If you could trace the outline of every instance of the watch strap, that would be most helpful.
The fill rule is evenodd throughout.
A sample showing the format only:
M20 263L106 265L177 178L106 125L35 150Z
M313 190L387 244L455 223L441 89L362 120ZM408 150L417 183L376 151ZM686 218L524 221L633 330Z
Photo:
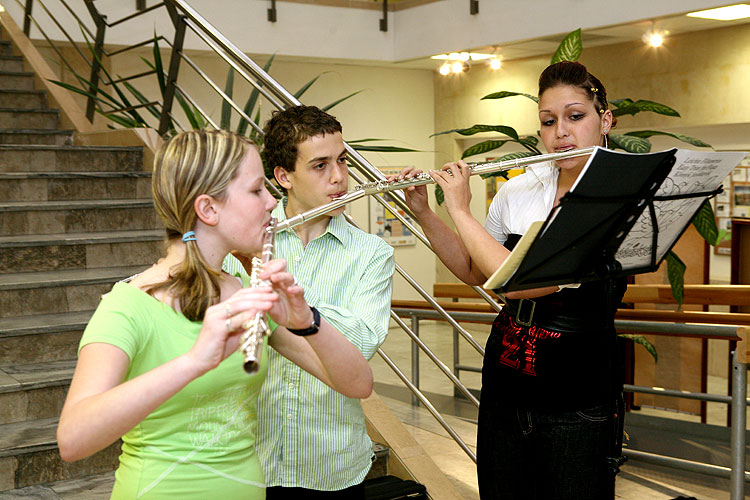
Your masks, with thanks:
M319 331L321 320L319 311L315 307L309 306L313 314L313 320L312 324L308 327L303 329L299 329L287 328L290 332L296 335L301 336L307 336L315 334Z

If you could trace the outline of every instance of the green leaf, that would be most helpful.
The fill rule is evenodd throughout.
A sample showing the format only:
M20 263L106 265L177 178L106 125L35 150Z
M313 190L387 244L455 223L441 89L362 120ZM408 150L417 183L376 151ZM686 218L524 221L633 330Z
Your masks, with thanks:
M671 287L673 296L679 305L681 306L683 302L684 292L684 277L686 266L682 260L671 250L666 256L665 259L667 263L667 274Z
M613 99L608 102L618 108L622 107L626 107L632 105L634 101L628 98L623 98L625 99Z
M129 83L126 81L122 83L129 92L142 104L146 104L150 102L144 95ZM148 112L158 120L161 116L160 112L154 105L150 105L145 107Z
M651 130L644 130L640 131L635 131L626 133L625 135L636 137L647 138L656 135L661 135L670 136L682 141L698 147L712 147L711 145L704 142L698 139L683 135L683 134Z
M175 92L175 97L187 118L193 130L199 130L205 127L205 122L202 116L199 111L190 105L182 96L179 92Z
M294 93L294 96L299 99L323 74L329 73L329 71L326 71L316 76L311 80L301 87L298 91Z
M493 93L489 94L481 98L481 100L492 99L498 99L515 96L523 96L528 98L537 103L538 103L538 97L530 94L516 92L506 91L500 91Z
M711 204L709 200L705 200L692 220L692 223L699 233L709 244L714 245L719 244L719 231L717 226L715 216Z
M658 362L658 355L655 347L646 337L642 335L628 334L618 334L619 337L625 338L629 339L635 343L643 346L653 357L655 362Z
M429 137L446 134L454 132L466 136L468 136L483 132L499 132L508 136L518 141L519 139L518 133L512 127L501 125L490 125L478 124L469 128L459 129L454 129L433 134Z
M249 117L252 113L255 107L260 94L259 90L254 87L243 109L244 113ZM236 132L241 135L245 135L249 123L243 118L241 118ZM273 53L264 66L264 70L267 74L275 57ZM252 139L257 132L253 127L250 138L251 137ZM259 86L262 87L262 82L258 82ZM256 124L258 123L256 118Z
M647 139L636 137L629 135L623 135L610 133L608 136L610 146L614 149L619 148L632 153L648 153L651 149L651 144Z
M229 130L231 123L231 115L232 109L230 103L226 100L222 98L221 109L220 127L225 130ZM233 94L234 76L234 68L230 66L228 70L224 91L228 98L231 99Z
M581 30L580 28L568 34L562 41L553 55L550 64L554 64L563 61L577 61L581 54L582 50L582 41Z
M485 153L493 150L499 148L510 140L487 140L474 145L466 149L462 154L462 159L472 156Z
M442 186L436 185L435 190L435 195L436 201L438 205L442 205L444 202L444 193L441 187Z
M323 111L327 111L344 101L362 92L364 90L361 90L354 92L342 98L336 100L326 106L322 107L321 110Z
M612 114L616 117L629 114L630 115L634 115L642 111L646 111L668 116L678 117L680 116L678 112L672 108L663 104L645 100L639 100L635 102L628 100L628 104L623 103L614 110L612 110Z
M158 42L158 36L155 30L154 32L154 42L153 51L154 63L153 68L156 71L157 79L160 89L162 97L163 97L166 91L166 77L165 75Z

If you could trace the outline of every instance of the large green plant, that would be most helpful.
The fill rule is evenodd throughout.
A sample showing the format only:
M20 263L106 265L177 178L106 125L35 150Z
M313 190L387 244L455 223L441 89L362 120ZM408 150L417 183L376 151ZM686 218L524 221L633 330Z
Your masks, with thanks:
M507 144L517 144L523 147L525 151L509 153L492 161L500 161L526 157L542 154L538 146L540 137L538 132L534 135L522 136L512 127L505 125L495 125L477 124L467 128L455 129L440 132L434 135L455 133L465 136L470 136L484 132L498 133L505 137L480 142L464 150L462 158L486 153L500 148ZM701 140L680 134L653 130L641 130L620 134L608 134L611 149L620 149L634 153L645 153L651 150L650 137L658 135L667 136L698 147L712 147ZM680 117L677 111L666 105L648 100L624 98L609 100L613 107L612 114L616 117L633 116L642 112L650 112L673 117ZM691 222L711 246L720 243L726 235L725 231L718 231L710 202L706 201ZM666 256L667 272L675 300L681 305L683 300L685 263L671 250ZM582 52L581 29L568 33L553 55L550 64L565 61L577 61ZM521 96L538 103L538 97L526 93L503 90L485 95L481 100L490 100ZM437 186L435 195L440 205L443 201L443 193ZM485 178L496 176L508 177L504 172L481 175Z

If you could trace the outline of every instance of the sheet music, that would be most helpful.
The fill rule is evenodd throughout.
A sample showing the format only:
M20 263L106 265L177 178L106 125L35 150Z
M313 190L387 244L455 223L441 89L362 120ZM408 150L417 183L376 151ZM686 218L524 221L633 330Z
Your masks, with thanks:
M670 173L657 192L656 196L668 196L712 191L718 188L726 177L741 160L746 156L746 152L700 152L680 149L675 154L676 161ZM656 257L658 263L667 252L669 244L677 238L679 234L690 221L704 200L704 197L654 202L659 234L658 239ZM616 253L616 258L621 264L623 269L633 269L650 265L651 261L652 233L652 225L648 208L646 208Z

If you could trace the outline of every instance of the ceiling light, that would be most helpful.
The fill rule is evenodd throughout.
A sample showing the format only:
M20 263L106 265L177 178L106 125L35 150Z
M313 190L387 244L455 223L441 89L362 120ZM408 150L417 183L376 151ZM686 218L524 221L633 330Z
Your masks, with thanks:
M750 5L746 4L738 4L729 6L705 10L688 13L687 16L701 18L727 21L741 19L750 17Z
M664 30L657 30L653 21L652 21L650 30L643 34L642 38L643 42L651 47L660 47L663 45L665 37L670 33Z
M501 60L498 58L492 58L489 64L491 69L494 70L499 70L501 66Z
M484 53L462 52L454 52L447 54L440 54L431 56L431 59L443 60L460 61L469 61L467 60L475 61L488 59L493 57L493 55Z
M451 71L456 74L463 72L464 68L464 64L460 62L455 62L451 64Z
M659 33L650 33L648 36L648 40L647 42L649 46L654 47L660 47L663 43L664 39L662 35Z
M451 70L451 64L446 62L440 66L439 73L444 76L449 74Z

